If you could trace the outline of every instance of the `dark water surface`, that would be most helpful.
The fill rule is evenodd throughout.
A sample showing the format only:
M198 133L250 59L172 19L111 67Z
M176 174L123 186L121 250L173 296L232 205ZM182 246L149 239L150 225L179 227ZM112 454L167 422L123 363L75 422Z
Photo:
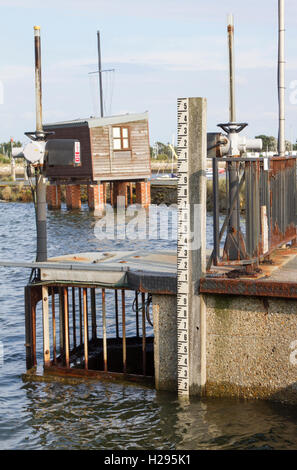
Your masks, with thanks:
M158 392L138 386L103 383L82 383L78 385L23 383L20 376L25 370L23 286L28 282L29 270L1 268L0 309L0 339L4 347L4 361L0 369L0 449L7 449L229 449L297 449L297 408L262 402L250 402L226 400L194 400L189 404L179 403L174 395ZM122 240L117 242L108 241L100 242L94 237L94 225L97 221L85 208L79 213L56 212L48 214L49 256L81 251L129 249L175 248L175 240L133 241ZM14 260L33 260L35 252L35 226L33 205L29 204L0 203L0 258ZM38 336L40 342L42 332L38 326Z

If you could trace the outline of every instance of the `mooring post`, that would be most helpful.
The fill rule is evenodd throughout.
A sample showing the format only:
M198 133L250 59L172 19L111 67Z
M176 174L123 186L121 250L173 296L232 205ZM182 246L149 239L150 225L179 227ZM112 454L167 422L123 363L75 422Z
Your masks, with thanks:
M207 132L207 102L205 98L189 98L178 100L178 203L178 279L177 312L178 384L178 392L180 397L187 397L202 394L206 381L206 311L204 298L199 293L200 280L206 273L206 184Z

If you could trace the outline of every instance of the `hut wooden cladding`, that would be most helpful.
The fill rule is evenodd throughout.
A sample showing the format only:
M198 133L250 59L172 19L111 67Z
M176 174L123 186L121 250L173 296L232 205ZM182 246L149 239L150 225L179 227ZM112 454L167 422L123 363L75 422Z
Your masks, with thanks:
M49 124L44 126L45 131L54 131L54 135L49 138L62 139L76 139L80 141L81 153L81 165L77 167L59 166L46 168L46 175L51 182L91 183L105 181L123 181L146 180L151 176L148 113L142 114L131 114L102 118L94 118Z

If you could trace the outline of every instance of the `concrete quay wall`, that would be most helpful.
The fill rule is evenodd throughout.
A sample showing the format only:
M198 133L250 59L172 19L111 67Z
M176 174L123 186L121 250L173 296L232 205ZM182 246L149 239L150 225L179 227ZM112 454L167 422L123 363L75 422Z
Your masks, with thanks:
M256 298L257 297L217 295L204 295L206 307L206 383L203 394L209 397L228 397L252 399L261 399L297 404L297 300ZM156 383L156 389L176 391L176 358L175 354L177 350L176 337L176 296L153 296L154 312Z

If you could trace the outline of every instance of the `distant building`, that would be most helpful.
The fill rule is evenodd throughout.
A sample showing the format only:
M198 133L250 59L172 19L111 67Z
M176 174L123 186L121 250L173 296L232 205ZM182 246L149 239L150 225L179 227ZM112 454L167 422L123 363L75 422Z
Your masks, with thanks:
M81 166L77 167L50 167L46 169L46 175L52 182L76 182L88 184L109 181L127 181L146 180L151 177L148 113L141 114L130 114L100 118L91 118L48 124L43 127L47 131L54 131L53 138L58 139L68 138L79 139L81 146Z
M55 132L48 138L63 139L76 139L80 141L81 159L81 165L76 167L66 166L54 166L45 168L45 175L55 187L66 183L69 196L67 206L75 208L80 207L80 192L79 185L87 184L92 190L89 196L90 207L101 207L106 204L107 185L112 205L116 205L118 196L125 196L128 201L128 186L130 190L130 202L132 202L133 183L135 183L136 201L144 206L148 206L150 202L150 189L148 180L151 175L150 150L148 118L148 113L128 114L110 117L81 119L44 125L44 130ZM49 207L56 208L60 207L60 199L59 192L53 188L48 189L48 201ZM99 201L98 204L92 201Z

